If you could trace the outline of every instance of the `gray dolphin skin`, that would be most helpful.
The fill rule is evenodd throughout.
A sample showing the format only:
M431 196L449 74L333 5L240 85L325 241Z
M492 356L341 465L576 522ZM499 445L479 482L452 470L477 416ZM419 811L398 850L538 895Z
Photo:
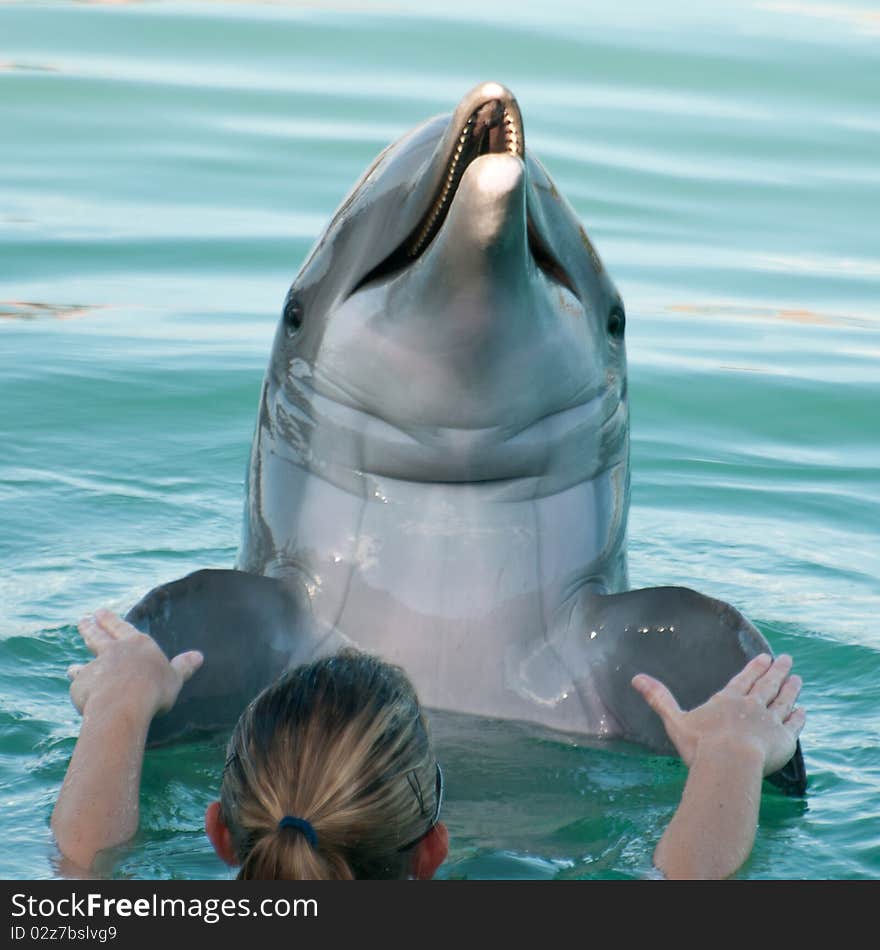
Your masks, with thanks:
M154 721L151 742L162 742L202 729L231 725L256 692L286 667L351 646L379 654L407 670L427 708L532 722L567 734L623 738L673 754L659 719L629 684L638 671L660 677L687 709L704 701L757 653L771 650L761 633L732 606L684 588L627 589L626 535L630 485L624 303L573 210L525 145L521 112L509 89L487 82L469 91L451 116L432 118L383 151L348 195L295 278L285 301L263 386L248 473L244 519L237 571L201 571L150 592L127 616L169 652L198 647L206 656L204 668L187 684L175 709ZM796 755L773 780L791 794L804 794L806 777L799 745Z

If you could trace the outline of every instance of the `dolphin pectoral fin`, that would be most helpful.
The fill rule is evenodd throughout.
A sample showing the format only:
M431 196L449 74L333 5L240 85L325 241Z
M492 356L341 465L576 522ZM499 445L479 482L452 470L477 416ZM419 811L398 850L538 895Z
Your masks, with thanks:
M666 587L642 589L614 595L589 595L582 607L589 624L585 640L595 659L595 682L601 697L624 731L623 737L646 745L657 751L675 754L660 719L630 684L636 673L646 673L666 684L684 710L700 705L721 688L756 654L773 651L764 636L734 607L686 588ZM799 741L794 756L782 769L767 778L789 795L805 795L807 778Z
M154 638L169 657L195 648L204 654L204 664L184 686L173 709L153 719L148 736L148 745L157 745L198 733L231 727L252 698L286 668L310 657L319 644L306 601L289 587L274 579L232 570L201 570L152 590L128 612L125 619Z

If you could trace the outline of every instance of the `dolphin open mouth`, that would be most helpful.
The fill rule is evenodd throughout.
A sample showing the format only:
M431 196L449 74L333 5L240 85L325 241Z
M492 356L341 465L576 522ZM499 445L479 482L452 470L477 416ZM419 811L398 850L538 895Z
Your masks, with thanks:
M511 154L525 161L525 150L522 117L516 99L505 90L504 96L486 99L473 109L462 125L445 167L445 174L427 209L413 230L396 249L363 277L351 292L356 292L366 284L391 275L417 260L438 234L447 216L461 179L469 165L479 157L491 154ZM572 280L541 238L530 216L527 213L527 231L529 248L536 263L544 272L578 296Z
M417 258L424 250L439 231L445 219L461 178L469 164L478 157L488 154L511 154L523 159L525 154L521 116L514 100L507 104L497 98L483 104L471 114L460 133L455 150L448 164L447 173L440 191L426 214L411 236L404 243L405 252L410 260Z

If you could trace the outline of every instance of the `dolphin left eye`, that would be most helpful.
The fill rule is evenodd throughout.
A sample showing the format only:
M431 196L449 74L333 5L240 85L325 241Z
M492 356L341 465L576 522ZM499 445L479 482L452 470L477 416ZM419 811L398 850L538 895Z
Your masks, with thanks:
M286 328L289 333L294 333L302 326L303 318L303 310L301 305L295 297L288 297L285 303L283 313L283 321Z
M626 321L625 314L622 304L617 304L612 309L609 315L607 327L610 335L617 339L622 338L624 334Z

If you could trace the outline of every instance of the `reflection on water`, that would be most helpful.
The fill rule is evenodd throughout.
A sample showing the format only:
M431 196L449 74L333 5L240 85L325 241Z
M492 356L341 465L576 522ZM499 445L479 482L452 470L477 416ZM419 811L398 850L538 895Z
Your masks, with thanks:
M21 71L54 72L58 71L56 67L39 64L18 62L0 61L0 72L19 70Z
M756 4L758 8L781 13L804 16L826 21L832 21L852 26L860 31L870 34L880 33L880 11L861 8L852 5L827 3L823 4L794 2L789 0L767 0Z
M43 318L53 318L63 320L75 319L93 315L96 311L106 309L106 306L69 305L42 303L30 301L0 300L0 319L12 319L31 320Z
M720 317L726 320L780 320L808 324L831 325L864 325L868 322L854 315L823 313L804 308L783 308L742 304L708 303L704 304L669 304L664 309L670 312Z

